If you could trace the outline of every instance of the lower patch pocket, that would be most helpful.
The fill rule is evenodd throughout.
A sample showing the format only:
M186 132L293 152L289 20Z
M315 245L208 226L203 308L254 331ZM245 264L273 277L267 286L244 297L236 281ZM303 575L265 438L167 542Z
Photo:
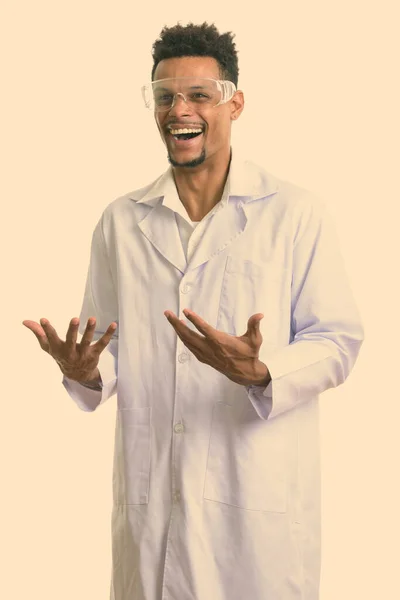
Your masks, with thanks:
M147 504L149 496L151 445L151 406L132 409L117 409L117 439L115 471L117 503L126 504Z
M265 421L256 416L252 407L240 416L233 406L218 401L214 407L204 491L204 498L245 509L282 513L286 512L287 450L285 435L284 420L276 419L270 422Z

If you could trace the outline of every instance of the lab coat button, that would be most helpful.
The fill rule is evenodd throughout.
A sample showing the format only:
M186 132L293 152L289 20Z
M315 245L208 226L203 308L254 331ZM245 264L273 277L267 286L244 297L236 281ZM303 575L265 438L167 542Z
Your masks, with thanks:
M188 361L190 358L188 353L184 352L178 356L178 360L180 363L184 363Z
M182 423L176 423L174 427L174 431L177 433L182 433L184 431L184 427Z
M181 495L179 491L176 491L174 495L174 498L175 502L179 502L181 498Z
M188 282L187 283L186 282L182 288L182 292L183 294L187 294L191 289L193 286L193 284Z

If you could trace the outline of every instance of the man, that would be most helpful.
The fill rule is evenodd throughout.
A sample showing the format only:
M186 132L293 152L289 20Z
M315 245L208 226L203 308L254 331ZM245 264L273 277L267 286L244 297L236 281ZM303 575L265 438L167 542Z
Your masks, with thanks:
M317 600L320 565L320 496L318 423L318 394L343 383L353 368L363 340L363 328L345 274L333 226L324 205L301 188L273 177L261 167L240 159L230 144L231 125L244 109L243 93L237 90L238 66L232 34L220 35L213 25L165 27L153 47L152 82L143 88L144 101L153 112L171 167L152 184L119 198L106 208L93 234L90 265L81 317L72 319L64 343L47 320L23 322L36 334L42 348L54 357L64 374L63 385L82 410L93 411L117 391L117 415L115 445L111 599L116 600ZM78 323L83 340L77 344Z

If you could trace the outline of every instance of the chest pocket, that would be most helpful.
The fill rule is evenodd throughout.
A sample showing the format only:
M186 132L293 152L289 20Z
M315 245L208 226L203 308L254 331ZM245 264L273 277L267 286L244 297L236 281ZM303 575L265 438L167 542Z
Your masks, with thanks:
M223 277L221 291L216 328L232 335L242 335L246 332L248 319L254 314L260 312L266 317L271 318L274 308L278 308L281 288L283 268L269 260L264 266L252 261L234 256L228 256Z
M217 402L214 406L204 489L204 499L209 500L249 510L285 513L287 504L287 483L289 462L288 437L284 419L275 419L270 422L261 419L256 415L252 407L242 413L233 406L223 402Z

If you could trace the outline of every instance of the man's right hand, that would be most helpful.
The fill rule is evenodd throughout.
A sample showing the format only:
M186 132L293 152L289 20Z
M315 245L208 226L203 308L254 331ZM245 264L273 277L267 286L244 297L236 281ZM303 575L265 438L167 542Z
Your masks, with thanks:
M111 323L102 337L91 345L97 320L92 316L88 321L85 331L80 342L76 342L79 328L79 318L72 318L64 342L59 338L56 331L47 319L41 319L39 323L29 320L22 321L24 325L34 333L42 349L53 357L59 366L63 374L70 379L83 383L95 383L101 381L100 374L97 367L100 355L109 343L117 327L117 323Z

